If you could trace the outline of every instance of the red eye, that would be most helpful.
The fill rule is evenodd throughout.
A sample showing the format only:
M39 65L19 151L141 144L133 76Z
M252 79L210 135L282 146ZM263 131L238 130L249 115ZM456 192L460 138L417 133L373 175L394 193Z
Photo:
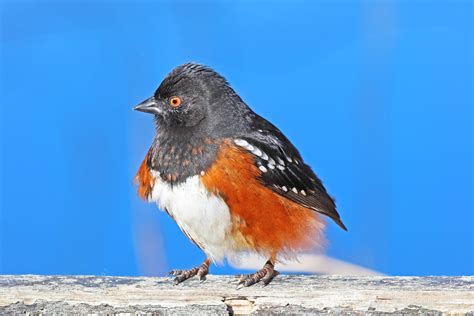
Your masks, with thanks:
M170 105L175 108L179 107L180 106L182 102L181 98L177 96L174 96L169 99L169 101Z

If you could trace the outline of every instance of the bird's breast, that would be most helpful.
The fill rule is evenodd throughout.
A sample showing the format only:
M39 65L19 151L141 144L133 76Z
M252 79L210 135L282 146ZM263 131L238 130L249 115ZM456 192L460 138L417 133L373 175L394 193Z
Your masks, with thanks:
M149 199L156 202L159 208L166 210L179 226L183 232L205 252L209 256L215 261L219 261L223 259L226 253L233 248L231 239L229 235L232 224L230 211L225 201L220 197L214 194L211 194L201 182L200 176L194 176L190 177L178 184L171 184L161 179L156 172L151 172L155 180Z
M178 138L175 136L157 138L151 149L151 152L147 160L147 164L150 169L156 171L158 175L163 181L174 184L181 183L193 176L201 174L208 169L216 158L218 150L218 144L214 141L207 137L185 138Z
M323 243L322 234L324 223L317 213L276 193L261 183L260 179L262 172L255 163L253 155L235 146L230 141L222 144L218 155L210 167L178 181L170 181L158 171L148 168L146 157L137 175L140 197L156 202L161 209L168 211L185 234L192 240L210 257L215 261L223 259L226 254L249 250L272 256L279 253L292 257L294 253L308 250Z

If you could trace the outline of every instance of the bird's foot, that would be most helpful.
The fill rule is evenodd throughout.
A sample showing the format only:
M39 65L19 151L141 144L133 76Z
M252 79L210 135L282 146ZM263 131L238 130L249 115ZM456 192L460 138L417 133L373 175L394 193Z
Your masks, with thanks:
M238 289L251 286L261 281L265 287L267 285L280 273L274 269L273 263L269 260L265 264L262 269L253 274L243 275L240 279L237 288Z
M174 281L175 285L176 285L186 280L195 276L198 276L201 281L205 281L206 279L206 275L208 274L209 270L210 260L206 259L202 264L198 266L191 269L185 270L174 269L168 273L170 274L168 275L175 276Z

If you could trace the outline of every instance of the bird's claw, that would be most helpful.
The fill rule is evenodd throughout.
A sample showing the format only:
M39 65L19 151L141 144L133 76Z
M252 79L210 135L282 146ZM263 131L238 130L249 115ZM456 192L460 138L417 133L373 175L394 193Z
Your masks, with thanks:
M183 271L183 270L178 269L174 269L169 272L168 273L169 276L176 276L184 272Z
M262 269L253 274L245 275L241 275L236 290L240 289L244 287L248 287L260 282L262 283L264 287L268 285L276 276L280 274L278 271L275 270L273 265L269 260Z
M205 281L206 280L206 276L208 273L209 266L209 262L206 260L204 263L197 267L187 270L174 269L168 273L170 274L168 275L176 277L173 280L174 284L176 285L182 282L195 276L198 276L201 283Z

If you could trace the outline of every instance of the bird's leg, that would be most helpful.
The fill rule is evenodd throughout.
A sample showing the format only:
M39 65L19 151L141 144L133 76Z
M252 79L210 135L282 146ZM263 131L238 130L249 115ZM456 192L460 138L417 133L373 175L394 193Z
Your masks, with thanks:
M188 279L197 275L201 281L202 281L206 280L206 276L208 273L211 260L208 257L202 264L198 266L188 270L180 270L176 269L172 270L169 274L173 276L175 276L174 283L178 284Z
M248 287L257 283L261 281L265 287L267 285L280 273L274 269L274 260L270 259L265 263L262 269L253 274L245 275L240 278L237 288Z

